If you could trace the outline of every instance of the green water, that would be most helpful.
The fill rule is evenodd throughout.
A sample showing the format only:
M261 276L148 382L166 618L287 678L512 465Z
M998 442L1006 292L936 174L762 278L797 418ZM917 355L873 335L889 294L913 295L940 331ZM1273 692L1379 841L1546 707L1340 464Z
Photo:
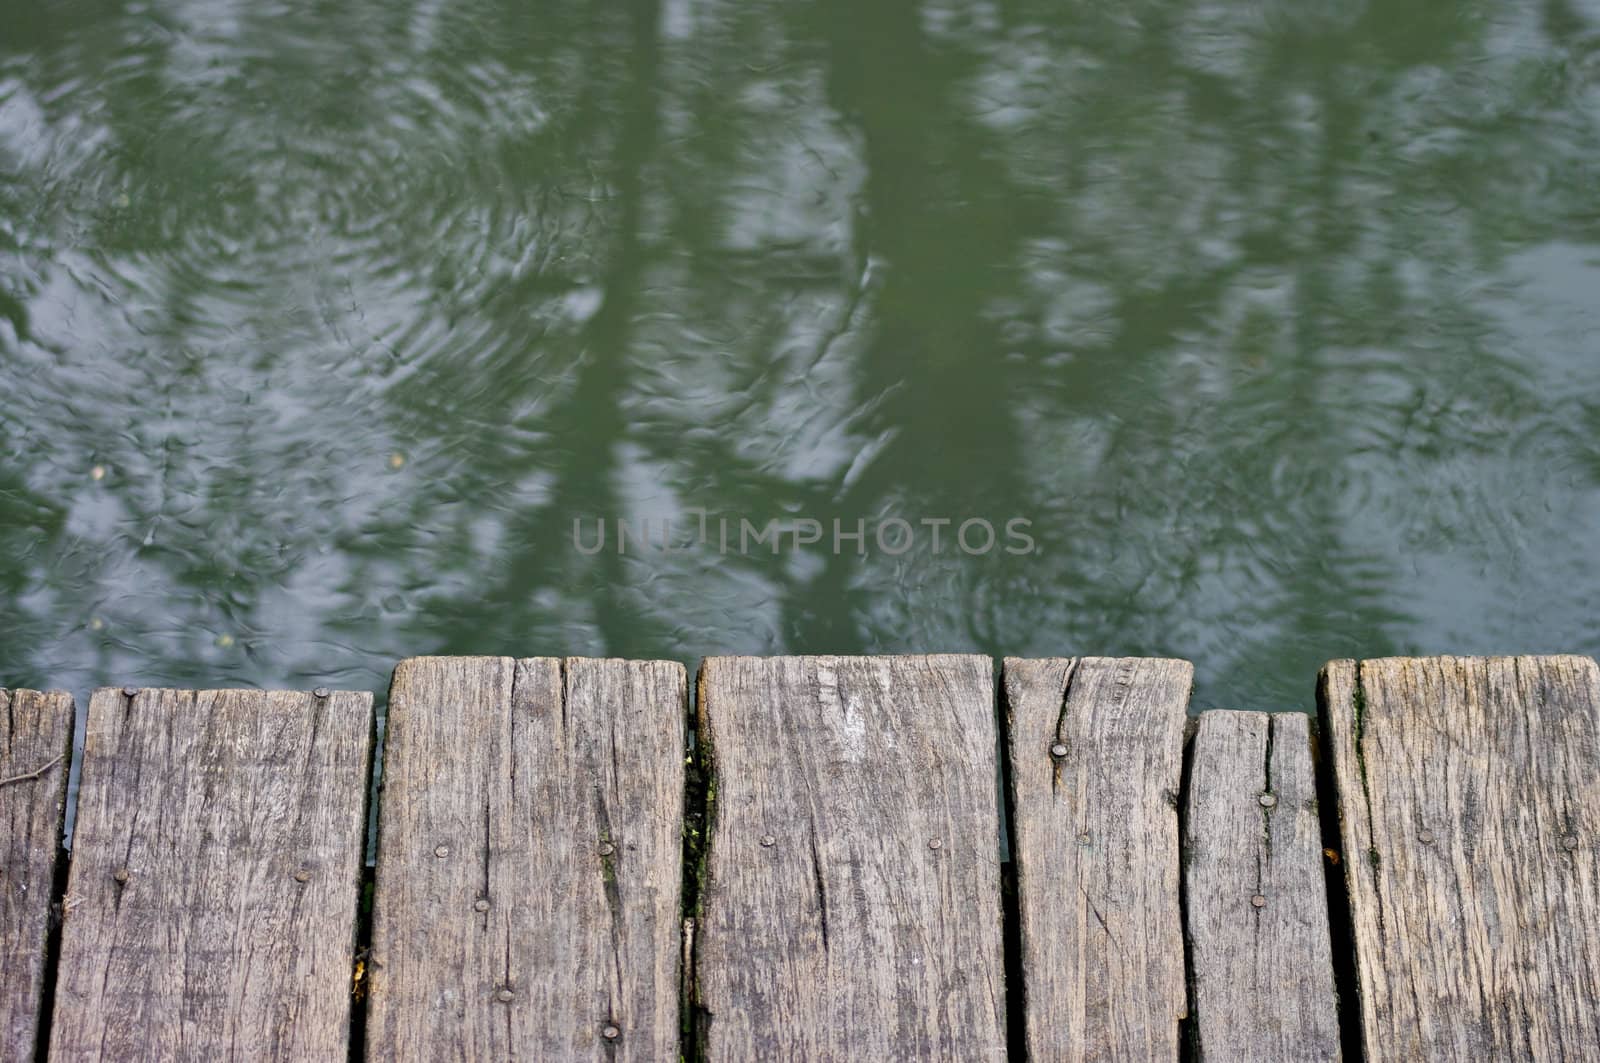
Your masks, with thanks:
M1175 3L668 2L0 0L0 685L242 684L384 688L395 658L425 653L664 655L969 650L993 654L1166 654L1196 661L1198 707L1306 708L1318 664L1336 655L1600 650L1600 9L1593 2ZM713 531L706 545L585 552L597 521L674 519L680 539L703 510ZM820 543L721 551L715 522L810 521L829 530ZM1026 520L1032 552L951 549L959 522ZM904 553L879 549L870 528L900 518L916 535ZM832 551L831 521L869 538ZM941 551L924 534L949 518Z

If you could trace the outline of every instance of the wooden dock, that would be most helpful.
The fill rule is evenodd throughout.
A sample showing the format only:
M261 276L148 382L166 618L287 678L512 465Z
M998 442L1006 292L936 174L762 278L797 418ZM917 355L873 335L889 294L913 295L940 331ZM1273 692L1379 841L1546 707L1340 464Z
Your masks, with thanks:
M380 757L369 693L101 689L89 704L71 857L61 847L75 706L66 694L0 690L0 1059L999 1060L1595 1059L1600 1033L1600 672L1589 657L1386 659L1329 663L1317 685L1317 721L1305 713L1187 712L1193 669L1181 660L1089 658L1029 660L955 656L708 658L693 691L677 663L553 658L415 658L396 668ZM376 863L363 860L375 811Z

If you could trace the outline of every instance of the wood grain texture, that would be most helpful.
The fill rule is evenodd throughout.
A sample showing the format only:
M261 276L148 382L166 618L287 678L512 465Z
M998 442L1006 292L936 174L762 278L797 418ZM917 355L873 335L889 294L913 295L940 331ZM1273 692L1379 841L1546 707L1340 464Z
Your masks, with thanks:
M1335 661L1323 670L1321 698L1336 787L1360 993L1362 1040L1369 1060L1592 1059L1600 1040L1600 673L1590 658L1568 656Z
M334 1059L346 1056L372 720L371 695L340 692L325 698L293 692L144 690L129 699L121 690L101 689L91 697L50 1044L51 1059Z
M73 699L66 693L0 689L0 1059L22 1061L34 1059L39 1025L54 870L62 836L74 711Z
M992 664L983 656L710 658L700 679L699 735L711 748L715 769L715 806L695 954L697 1034L709 1060L1001 1059L1005 1056L1003 975Z
M370 1059L676 1059L678 1054L681 871L687 678L681 665L667 662L479 657L411 659L397 667L390 696L375 899L367 1052Z
M1179 893L1178 800L1186 710L1194 670L1185 660L1088 658L1004 661L1015 841L1028 1054L1035 1060L1176 1060L1179 1047L1179 1023L1187 1012Z
M1214 1060L1324 1061L1339 1058L1340 1050L1320 825L1308 716L1298 713L1211 711L1200 715L1190 754L1190 772L1185 804L1185 896L1199 1058Z

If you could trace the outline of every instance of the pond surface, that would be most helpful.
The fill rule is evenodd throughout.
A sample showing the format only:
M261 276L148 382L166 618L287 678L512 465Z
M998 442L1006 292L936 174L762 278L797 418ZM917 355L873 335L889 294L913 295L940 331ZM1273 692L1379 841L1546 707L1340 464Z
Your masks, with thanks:
M1308 708L1319 663L1346 654L1600 651L1600 6L1593 2L1184 3L680 2L0 0L0 684L88 688L101 683L384 687L397 657L427 653L663 655L968 650L994 654L1161 654L1196 661L1196 707ZM802 534L741 545L740 523L776 520ZM671 552L637 542L643 521L673 521Z

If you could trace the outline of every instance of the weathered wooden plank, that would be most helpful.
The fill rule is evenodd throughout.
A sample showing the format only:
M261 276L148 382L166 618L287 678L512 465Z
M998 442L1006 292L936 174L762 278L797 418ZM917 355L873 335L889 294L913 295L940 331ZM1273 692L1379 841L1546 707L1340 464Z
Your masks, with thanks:
M1600 1040L1600 672L1592 659L1570 656L1332 661L1322 673L1321 696L1336 788L1360 994L1362 1038L1367 1059L1481 1060L1494 1058L1589 1059Z
M483 658L413 658L397 667L390 695L375 900L367 1048L369 1059L676 1059L678 1054L681 868L686 708L686 673L676 662Z
M708 1060L815 1059L1003 1058L1005 1044L992 665L982 656L714 658L705 661L700 683L699 736L712 747L716 788L702 917L695 950L698 1035Z
M73 699L66 693L0 689L0 1059L23 1061L34 1059L39 1026L53 877L62 834L74 713Z
M52 1060L157 1058L336 1059L347 1054L372 717L370 694L275 692L101 689L91 697L50 1044Z
M1229 1060L1326 1061L1340 1057L1340 1049L1319 816L1307 715L1212 711L1201 714L1190 753L1189 784L1185 800L1185 894L1198 1051L1202 1059Z
M1013 858L1016 863L1028 1050L1032 1059L1176 1060L1186 1000L1179 890L1178 802L1186 708L1194 670L1185 660L1088 658L1031 660L1007 659L1004 665L1013 807Z

